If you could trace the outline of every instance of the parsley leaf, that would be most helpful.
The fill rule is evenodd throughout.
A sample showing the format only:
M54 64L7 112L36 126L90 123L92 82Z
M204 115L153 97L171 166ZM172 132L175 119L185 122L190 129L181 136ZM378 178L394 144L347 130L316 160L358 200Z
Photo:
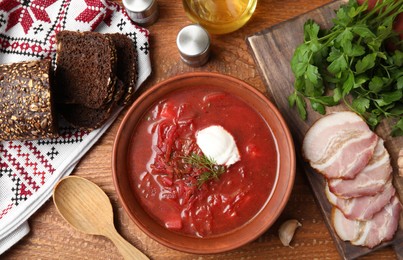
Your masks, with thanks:
M392 135L403 135L403 43L393 28L394 21L399 14L403 13L403 0L388 0L378 1L372 10L368 10L368 3L358 4L356 0L351 0L346 4L341 6L336 12L336 17L333 21L333 27L323 31L315 21L309 19L304 25L304 42L296 48L291 61L291 67L295 77L294 87L295 91L288 98L289 105L296 108L301 118L305 120L307 116L307 102L309 102L312 110L325 115L327 106L333 106L343 102L352 110L364 117L371 127L375 127L386 117L393 125ZM392 51L389 47L391 43L396 47Z
M358 60L355 67L357 73L362 73L374 67L375 66L375 62L377 55L377 53L369 53L371 54L367 54L362 60Z

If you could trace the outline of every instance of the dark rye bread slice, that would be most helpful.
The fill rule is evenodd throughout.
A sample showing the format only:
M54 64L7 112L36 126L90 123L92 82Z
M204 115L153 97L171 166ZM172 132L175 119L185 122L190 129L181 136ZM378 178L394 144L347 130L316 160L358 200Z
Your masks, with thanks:
M125 86L123 97L118 101L118 104L123 106L129 104L133 101L137 79L137 51L133 42L128 36L118 33L113 34L107 34L112 40L115 46L117 53L117 69L116 74L118 78L122 81Z
M63 113L64 117L69 123L78 128L89 130L95 129L101 126L110 116L114 108L116 103L111 102L110 106L106 106L105 108L94 109L86 107L81 105L73 104L66 104L61 106L61 110L68 111Z
M68 122L77 128L92 129L100 127L110 116L116 107L127 105L133 101L137 77L137 52L131 39L122 34L117 33L115 34L105 34L111 41L113 43L116 50L117 66L116 75L112 75L111 79L116 81L115 88L110 101L97 108L90 107L85 104L70 103L66 102L59 104L59 109Z
M0 65L0 140L31 140L35 139L57 137L57 123L53 104L51 68L50 60L41 60L39 61L32 61Z
M116 50L112 41L110 38L100 33L93 32L60 31L56 36L57 45L56 68L57 92L57 99L58 103L67 104L77 104L91 108L97 109L111 102L115 92L116 54Z
M90 108L82 105L76 104L59 104L59 109L63 115L66 120L75 127L88 130L92 130L97 128L101 126L105 123L112 113L117 106L117 101L122 98L124 91L124 84L119 80L117 80L116 86L116 92L112 101L105 105L100 108L96 109Z

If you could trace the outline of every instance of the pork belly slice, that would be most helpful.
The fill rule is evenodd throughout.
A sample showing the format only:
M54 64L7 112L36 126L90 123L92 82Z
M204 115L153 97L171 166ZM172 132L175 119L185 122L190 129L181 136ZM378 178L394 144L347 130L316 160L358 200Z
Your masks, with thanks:
M333 207L331 217L331 221L334 228L337 234L341 240L346 241L354 241L358 239L359 239L360 233L363 228L364 227L366 222L362 221L350 220L346 218L342 212L337 207Z
M369 220L373 218L374 214L380 211L388 204L389 204L392 198L395 194L397 193L390 180L386 186L384 190L373 196L364 196L348 199L344 199L337 196L330 191L328 186L326 184L326 195L330 203L335 206L343 213L346 218L353 220Z
M380 138L378 138L378 142L375 148L373 156L366 167L353 179L348 180L344 179L329 179L328 184L330 191L339 197L346 198L365 196L372 196L384 190L387 182L391 179L391 174L393 170L390 161L390 156L384 145L384 141Z
M364 246L372 248L378 245L384 241L387 241L392 239L398 227L399 219L401 208L401 204L396 194L392 199L390 203L385 206L382 210L375 214L371 220L363 221L347 219L341 211L335 207L332 209L332 223L336 232L341 239L345 241L350 241L354 245Z
M328 179L336 178L347 179L352 179L360 172L364 169L372 157L376 145L378 141L378 136L370 130L367 124L356 114L352 112L338 112L327 115L315 122L305 135L302 147L303 157L309 162L312 167L322 174Z

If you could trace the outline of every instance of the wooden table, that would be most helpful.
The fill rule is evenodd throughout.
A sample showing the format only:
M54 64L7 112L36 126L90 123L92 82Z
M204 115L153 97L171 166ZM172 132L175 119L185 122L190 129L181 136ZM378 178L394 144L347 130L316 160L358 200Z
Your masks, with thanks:
M111 174L111 155L113 142L124 113L122 113L112 126L98 142L83 158L72 174L87 178L98 184L109 196L114 206L116 227L123 236L152 259L339 259L338 254L315 201L303 171L298 169L294 188L290 199L283 213L273 227L255 241L236 250L221 254L201 256L183 253L164 247L142 233L128 217L119 203L113 186ZM260 0L255 14L246 26L231 34L212 37L212 58L203 68L190 68L181 61L176 46L176 35L182 27L190 23L183 11L181 1L158 0L160 13L159 20L149 28L151 35L151 56L154 72L141 88L141 92L158 82L182 73L194 71L213 71L234 76L242 79L267 95L266 90L245 42L245 38L254 33L330 2L329 0ZM31 231L28 235L4 254L0 258L16 259L122 259L117 250L110 241L102 237L85 235L73 229L59 216L52 201L48 200L29 220ZM284 247L279 240L277 232L280 224L288 219L298 219L303 225L298 230L290 247ZM392 259L397 258L391 248L383 248L362 259Z

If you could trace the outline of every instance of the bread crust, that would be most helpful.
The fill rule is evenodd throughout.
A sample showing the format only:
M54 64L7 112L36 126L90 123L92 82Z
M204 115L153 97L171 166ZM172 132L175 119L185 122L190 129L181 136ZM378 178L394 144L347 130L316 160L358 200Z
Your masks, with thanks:
M112 40L115 46L116 50L118 63L117 64L117 69L116 74L119 79L123 82L124 86L124 93L122 98L118 102L119 105L124 106L132 103L134 99L134 95L136 87L137 79L137 68L138 64L137 57L137 51L133 42L129 37L123 34L117 33L112 34L107 34Z

